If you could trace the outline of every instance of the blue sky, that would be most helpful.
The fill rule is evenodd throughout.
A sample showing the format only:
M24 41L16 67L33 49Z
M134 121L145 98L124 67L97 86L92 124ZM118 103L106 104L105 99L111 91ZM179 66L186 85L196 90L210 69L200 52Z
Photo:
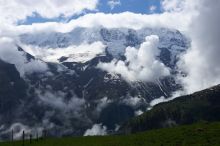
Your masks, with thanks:
M121 4L121 5L116 6L112 11L108 4L108 0L101 0L98 8L101 12L110 13L118 13L126 11L130 11L136 13L142 13L146 14L147 13L151 13L149 9L152 6L156 6L157 8L155 12L160 12L160 0L120 0Z
M60 17L58 18L48 19L40 17L38 14L35 14L35 15L31 17L26 17L28 18L24 21L19 22L19 24L29 24L36 23L49 22L47 21L54 22L59 22L68 21L72 19L76 19L77 18L88 13L95 13L99 12L108 13L119 13L129 11L135 13L148 14L157 13L161 13L160 2L160 0L120 0L120 1L120 5L117 5L112 9L108 3L108 2L112 0L99 0L99 5L98 3L97 11L87 11L84 13L79 15L75 15L68 19ZM150 9L153 5L155 9L154 11L150 10ZM115 1L119 1L119 0L113 0Z

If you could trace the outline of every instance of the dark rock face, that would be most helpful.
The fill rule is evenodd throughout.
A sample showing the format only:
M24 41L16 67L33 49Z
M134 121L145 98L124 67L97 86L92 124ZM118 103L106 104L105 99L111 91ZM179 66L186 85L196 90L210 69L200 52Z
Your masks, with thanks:
M24 78L21 78L14 65L9 64L0 60L0 86L4 88L0 88L0 128L0 137L7 138L8 130L15 122L21 124L20 129L24 128L35 131L36 130L48 129L48 133L53 136L72 135L83 135L86 129L90 128L94 123L101 123L107 126L108 130L114 130L116 125L119 125L135 115L135 112L139 110L146 111L150 101L161 96L168 97L175 91L182 87L175 82L175 69L178 58L178 54L181 54L185 50L179 50L172 52L172 46L178 46L187 48L186 41L183 35L176 32L166 30L165 35L158 30L157 34L161 34L160 41L164 40L169 45L158 48L161 50L159 58L165 65L171 69L171 76L166 77L153 82L129 82L122 78L120 74L111 74L96 67L99 62L111 62L116 56L111 52L113 48L106 47L105 55L100 55L84 63L76 62L64 62L69 58L64 56L59 59L59 63L44 62L48 67L49 73L34 73L26 74ZM102 28L97 31L104 43L123 40L124 46L130 46L137 47L144 41L145 35L151 35L153 30L146 30L144 31L109 29ZM35 38L28 40L28 44L36 44L40 47L50 46L55 47L65 47L75 43L74 40L82 37L80 34L85 30L81 29L76 29L67 34L57 33L49 34L55 39L51 40L43 40L39 45L37 41L38 36L23 35L21 39ZM25 52L28 62L36 58ZM120 54L117 58L123 60L124 56ZM51 37L44 37L45 34L41 34L42 39ZM24 51L21 47L17 47L19 51ZM95 39L89 42L98 41ZM168 37L166 39L166 33L168 33Z
M25 82L20 76L14 65L6 63L0 60L0 103L0 111L1 115L0 116L1 122L2 120L5 122L10 122L10 118L14 117L15 116L15 112L19 105L21 101L21 100L25 100L26 96L26 94L27 86Z

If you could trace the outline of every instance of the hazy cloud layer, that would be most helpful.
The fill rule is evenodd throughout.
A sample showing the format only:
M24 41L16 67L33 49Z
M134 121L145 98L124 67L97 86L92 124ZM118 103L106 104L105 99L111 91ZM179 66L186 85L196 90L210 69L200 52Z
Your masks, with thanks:
M73 45L66 48L46 48L28 45L23 44L22 46L24 49L26 51L34 56L35 56L47 62L59 62L59 59L62 57L67 57L68 59L64 61L67 62L83 62L83 63L90 60L95 57L99 54L104 54L105 50L105 45L101 42L94 42L91 44L83 43L77 46L78 45Z
M80 115L82 110L83 110L85 104L85 100L77 97L70 97L72 98L68 101L65 101L65 97L67 93L60 91L54 92L56 91L44 91L43 94L40 90L36 90L37 96L38 94L39 99L50 106L54 107L55 108L65 112L73 111L74 115L78 116L79 115Z
M9 128L4 131L0 131L0 134L7 134L11 133L12 129L13 131L13 138L17 140L21 140L23 133L23 131L25 131L26 137L26 139L29 134L35 135L37 132L39 137L42 136L42 132L43 128L41 127L31 127L31 128L28 126L18 122L14 123L13 123Z
M18 48L15 43L11 38L4 37L0 37L0 59L11 64L14 64L19 72L21 76L23 76L27 73L40 72L46 72L48 69L47 65L43 62L39 60L35 60L31 59L29 62L26 57L26 53L21 51L18 51Z
M159 78L170 75L169 69L161 62L156 58L160 53L159 49L157 48L159 40L158 36L151 35L153 36L148 36L145 38L145 42L141 44L139 49L137 49L133 47L127 47L126 50L125 55L126 59L125 61L119 60L113 60L112 62L108 63L99 63L97 67L101 69L109 72L112 73L120 74L123 78L129 81L148 81L152 82Z

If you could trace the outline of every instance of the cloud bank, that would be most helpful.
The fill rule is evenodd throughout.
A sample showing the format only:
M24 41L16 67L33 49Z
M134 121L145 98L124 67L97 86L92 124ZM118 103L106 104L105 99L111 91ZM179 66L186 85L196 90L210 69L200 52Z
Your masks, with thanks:
M192 15L187 13L187 15L179 12L175 12L171 13L165 12L161 14L153 14L149 15L145 14L138 14L130 12L124 12L122 13L118 13L114 14L108 13L109 14L101 13L87 14L76 19L71 20L71 21L66 23L64 22L52 22L38 23L34 23L30 25L10 25L2 23L0 25L0 36L17 36L24 33L33 33L58 32L69 32L74 29L78 27L95 28L95 27L116 28L129 28L137 30L142 28L149 27L155 28L162 27L181 30L182 31L186 31L191 20Z
M98 63L97 67L108 72L113 73L119 74L125 79L129 81L148 81L152 82L159 78L167 76L170 74L169 69L161 62L157 59L157 56L159 56L160 52L158 48L157 48L159 40L158 36L152 35L145 38L145 42L141 44L139 49L137 49L133 47L127 47L126 50L125 55L126 59L125 61L119 60L120 61L113 60L112 62L108 63Z

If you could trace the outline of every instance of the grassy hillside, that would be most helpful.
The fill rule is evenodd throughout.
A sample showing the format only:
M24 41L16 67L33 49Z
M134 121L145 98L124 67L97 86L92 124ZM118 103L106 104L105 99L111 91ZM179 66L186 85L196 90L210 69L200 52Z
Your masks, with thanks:
M29 140L25 142L25 146L220 146L220 122L211 123L203 122L199 122L201 123L185 126L180 126L172 128L161 129L140 133L130 135L122 136L115 136L93 137L85 137L71 138L51 139L41 140L37 142L33 140L32 144L29 144ZM0 146L22 146L22 142L18 141L13 143L9 142L4 143L0 143Z
M152 110L148 111L140 116L132 119L126 123L121 127L121 131L124 133L132 133L154 129L167 127L171 127L177 125L191 124L194 123L201 121L220 121L220 85L189 95L176 98L176 99L169 102L159 104L155 106Z

